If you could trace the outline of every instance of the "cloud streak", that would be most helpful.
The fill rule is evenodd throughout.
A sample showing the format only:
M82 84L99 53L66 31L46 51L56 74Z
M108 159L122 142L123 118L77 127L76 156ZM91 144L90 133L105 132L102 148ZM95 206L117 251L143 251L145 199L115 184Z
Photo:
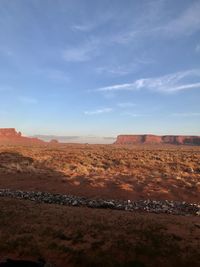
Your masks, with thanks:
M146 90L163 93L170 93L180 91L200 88L200 69L195 69L197 70L189 70L170 74L155 78L146 78L138 79L131 83L116 84L104 87L101 87L94 90L100 92L129 91ZM196 80L198 77L198 81L193 83L189 82L190 80L195 78Z
M82 25L80 25L78 24L74 25L70 28L75 31L86 32L90 31L96 26L92 24L88 24Z
M128 108L136 106L136 104L129 102L121 102L123 103L118 103L117 106L121 108Z
M159 8L155 8L155 5L150 5L150 9L143 15L141 19L142 23L137 22L134 24L134 28L130 29L129 30L116 35L111 37L111 42L122 44L127 44L138 39L150 37L154 36L156 38L159 34L159 39L161 36L168 39L175 38L183 36L189 36L199 31L200 31L200 1L197 1L192 4L180 14L164 23L158 21L154 18L158 18L161 20L162 16L164 13L164 6L161 4ZM146 17L150 17L150 21L146 20Z
M198 53L200 53L200 44L198 44L197 46L196 44L195 51Z
M90 111L85 111L84 114L87 115L97 115L105 113L108 113L112 111L114 109L110 108L101 108L103 109L98 109Z
M199 117L200 116L200 112L189 112L187 113L173 113L172 116L179 117Z
M169 36L186 35L190 35L200 30L200 2L198 1L193 4L178 17L170 22L162 29L166 31L164 32L167 34L169 34Z
M82 46L69 47L65 49L62 51L62 55L63 59L67 62L83 62L88 61L94 58L99 52L98 48L97 50L98 44L98 40L93 40L91 41L86 43L81 45Z
M120 114L123 115L129 116L134 118L141 117L145 117L150 115L136 113L128 112L124 112Z

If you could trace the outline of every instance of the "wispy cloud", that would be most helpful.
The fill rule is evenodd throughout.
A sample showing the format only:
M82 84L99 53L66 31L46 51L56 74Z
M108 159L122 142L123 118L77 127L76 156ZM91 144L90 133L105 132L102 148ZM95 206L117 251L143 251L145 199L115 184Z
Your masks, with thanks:
M175 17L163 23L161 17L165 14L164 11L164 1L160 1L160 5L156 6L157 0L151 5L149 5L150 8L145 11L140 20L135 22L133 27L126 31L111 36L110 41L116 43L123 44L127 44L131 42L136 42L138 39L156 36L167 38L176 38L182 36L187 36L195 33L200 31L200 1L197 1L189 5L189 7ZM149 16L149 20L145 19Z
M63 51L62 52L62 56L65 61L70 62L81 62L88 61L95 57L97 54L98 56L99 50L97 49L98 45L98 41L97 40L93 40L91 41L86 43L75 47L71 47L67 48Z
M118 103L117 106L121 108L128 108L136 106L136 104L135 103L127 102L121 102L123 103Z
M103 75L107 74L115 76L115 75L119 76L123 76L133 72L138 68L135 66L130 68L126 67L118 66L104 66L102 67L98 67L96 68L96 72L99 74L103 74Z
M120 114L123 115L137 118L138 117L145 117L150 115L136 113L130 112L124 112Z
M147 90L164 93L171 93L173 92L187 90L191 89L200 88L200 69L197 69L193 70L189 70L170 74L155 78L144 78L133 81L135 82L129 83L117 84L99 88L95 89L95 91L103 92L116 91L123 91L130 90L128 91L141 90ZM198 81L191 83L191 79L195 79L198 78Z
M200 112L190 112L186 113L174 113L170 114L173 116L180 117L199 117L200 116Z
M25 104L37 104L38 102L39 101L35 98L26 96L20 96L19 99L19 101Z
M104 13L103 17L101 12L100 12L93 17L93 19L91 19L92 16L87 17L87 19L84 17L82 20L80 17L80 21L72 25L71 28L74 31L85 32L89 32L101 26L106 24L114 18L115 18L114 13L113 15L114 10L112 8L112 11L107 10L105 11L104 9Z
M108 113L114 110L111 108L101 108L103 109L98 109L90 111L85 111L84 114L87 115L96 115L106 113Z
M200 53L200 44L197 44L195 48L195 51L198 53Z
M49 68L50 69L46 68L48 69L37 69L35 72L37 76L38 74L46 77L51 80L59 82L68 82L70 79L69 75L65 72L61 70L57 69Z
M100 74L106 75L105 74L113 76L124 76L137 71L145 65L147 65L155 63L155 61L149 58L144 58L144 56L141 56L139 59L138 57L133 60L135 61L130 63L124 64L117 64L109 65L98 67L97 66L96 71L99 75Z
M165 33L169 34L170 36L185 35L189 35L200 30L200 1L197 1L192 4L191 4L189 8L184 11L180 16L175 19L171 21L164 27L163 26L161 30L165 30Z
M71 28L71 29L76 31L87 32L92 30L95 26L96 25L90 24L81 24L83 25L75 24L77 25L73 25Z

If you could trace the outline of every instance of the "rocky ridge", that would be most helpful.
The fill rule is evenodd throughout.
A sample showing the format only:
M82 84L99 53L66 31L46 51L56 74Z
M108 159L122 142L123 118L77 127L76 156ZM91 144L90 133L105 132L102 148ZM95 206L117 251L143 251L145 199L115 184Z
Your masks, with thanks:
M121 135L117 136L117 139L115 143L114 144L124 145L124 144L128 145L133 144L164 144L183 145L200 145L200 136L193 136L173 135L168 135L160 136L148 134L144 135Z
M35 144L44 144L45 142L37 138L35 138L27 137L23 136L21 132L17 132L15 128L0 128L0 144L18 144L22 145L26 144L30 145Z
M190 203L178 201L171 201L165 200L159 201L147 199L147 200L132 201L130 200L125 201L119 200L90 199L85 197L79 197L70 195L54 194L43 192L25 191L17 190L13 191L9 189L0 189L0 197L8 197L20 199L25 199L37 202L44 203L64 205L73 206L83 206L91 208L110 209L116 210L133 211L139 211L157 213L165 213L179 215L196 215L200 216L200 203Z

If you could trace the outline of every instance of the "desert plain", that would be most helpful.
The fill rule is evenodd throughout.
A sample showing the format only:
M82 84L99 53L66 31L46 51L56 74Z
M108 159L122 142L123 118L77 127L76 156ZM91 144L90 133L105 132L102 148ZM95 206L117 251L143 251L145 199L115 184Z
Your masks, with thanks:
M48 204L6 197L0 197L0 257L2 262L7 258L37 260L42 257L50 266L131 266L136 267L161 266L200 266L200 220L198 215L180 215L152 213L145 211L126 211L107 209L94 209L83 207ZM200 147L184 145L115 145L64 144L54 143L38 144L32 145L0 145L0 188L4 189L65 194L93 199L134 201L141 200L166 200L200 204Z

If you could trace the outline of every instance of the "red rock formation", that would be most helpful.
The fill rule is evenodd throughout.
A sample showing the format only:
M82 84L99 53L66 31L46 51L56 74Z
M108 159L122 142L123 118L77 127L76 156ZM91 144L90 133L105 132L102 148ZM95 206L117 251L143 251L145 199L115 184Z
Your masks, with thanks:
M0 137L14 137L18 136L18 134L15 129L16 128L1 128L0 131Z
M200 136L181 136L169 135L165 136L149 135L119 135L115 143L116 144L124 145L125 144L165 144L190 145L200 145Z
M52 139L48 142L51 144L58 144L59 142L59 141L55 139Z
M27 137L22 136L21 132L18 132L14 129L16 128L0 128L0 144L41 144L45 143L41 140L37 138L33 138Z

